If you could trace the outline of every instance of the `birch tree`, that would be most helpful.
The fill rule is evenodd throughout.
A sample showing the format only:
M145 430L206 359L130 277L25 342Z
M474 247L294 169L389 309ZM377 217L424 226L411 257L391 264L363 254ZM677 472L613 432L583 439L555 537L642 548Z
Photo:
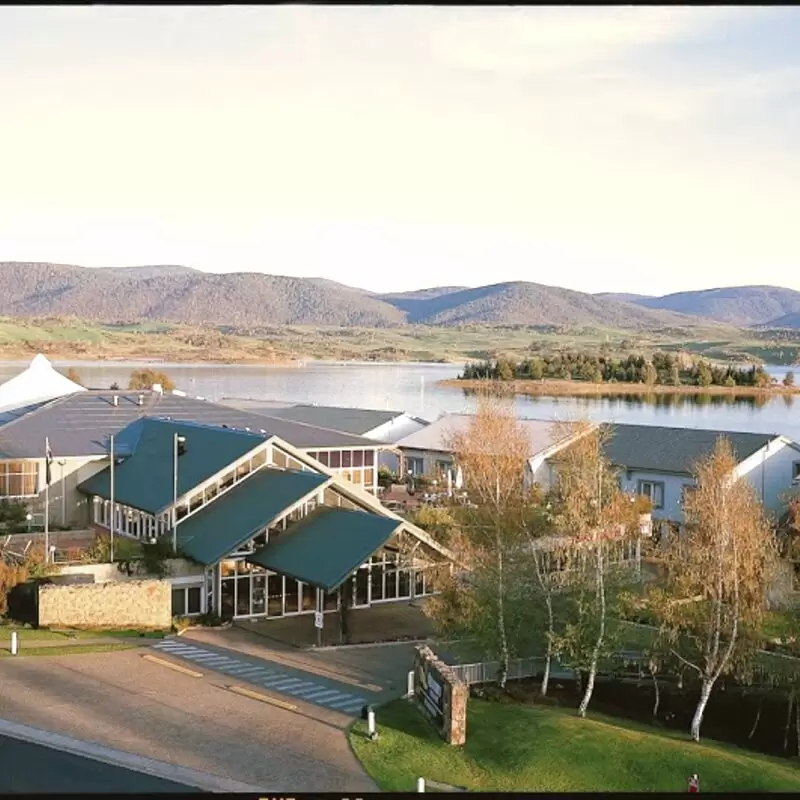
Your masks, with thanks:
M485 598L493 612L497 632L500 667L498 684L505 689L508 673L510 654L507 607L511 593L507 574L518 551L521 538L518 508L525 504L528 493L525 477L531 447L528 435L517 419L511 397L479 395L477 410L466 429L451 432L449 446L464 475L465 487L473 507L465 509L461 514L464 529L472 544L474 557L484 579L488 578L493 586L492 596Z
M720 676L733 671L742 648L747 646L760 626L766 605L769 574L776 554L773 534L762 507L750 485L735 475L737 462L729 441L721 436L710 455L698 462L694 469L695 487L684 500L685 532L667 551L666 587L670 600L658 610L663 631L668 637L672 654L699 678L700 693L690 730L692 740L699 741L703 717L713 689Z
M574 665L586 674L582 687L583 695L578 711L580 717L585 717L592 695L601 658L611 642L610 628L614 621L610 611L610 581L617 582L619 575L610 558L610 548L624 544L636 522L633 502L619 488L615 471L605 454L604 448L608 435L606 430L583 423L576 442L562 451L556 461L557 479L553 494L556 529L560 535L571 542L570 586L571 613L559 643L570 654Z

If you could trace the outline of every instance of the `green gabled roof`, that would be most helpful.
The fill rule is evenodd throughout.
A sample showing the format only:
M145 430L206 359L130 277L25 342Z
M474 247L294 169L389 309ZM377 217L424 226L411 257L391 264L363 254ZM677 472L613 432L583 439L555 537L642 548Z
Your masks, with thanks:
M324 485L331 479L319 473L286 471L265 467L177 524L178 547L184 555L204 565L211 565L235 550L255 535L285 510Z
M185 437L186 451L178 457L178 497L182 496L252 450L268 438L263 435L196 423L153 418L142 418L130 424L115 437L115 454L125 459L114 466L115 501L154 514L173 503L174 448L174 434ZM110 499L110 468L108 467L80 484L78 488L84 493Z
M402 524L401 520L364 512L343 510L339 508L321 507L246 559L249 562L330 591L335 589L356 569L385 544Z

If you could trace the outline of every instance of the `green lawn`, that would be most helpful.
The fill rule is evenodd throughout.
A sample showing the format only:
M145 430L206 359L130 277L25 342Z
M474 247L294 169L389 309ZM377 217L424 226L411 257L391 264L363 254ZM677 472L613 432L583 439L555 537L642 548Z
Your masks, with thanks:
M800 770L792 763L712 742L693 744L685 735L596 715L582 721L573 710L531 707L470 699L467 742L462 749L445 744L417 708L406 700L397 700L376 710L379 740L371 743L365 736L365 723L359 720L350 731L352 747L369 774L383 791L413 791L417 777L478 791L552 792L579 791L651 791L686 792L688 775L698 773L702 791L800 791Z

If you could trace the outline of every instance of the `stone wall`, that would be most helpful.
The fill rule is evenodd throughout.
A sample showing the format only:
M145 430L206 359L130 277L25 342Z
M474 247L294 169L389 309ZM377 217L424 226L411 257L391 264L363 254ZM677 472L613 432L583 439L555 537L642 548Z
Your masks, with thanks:
M444 740L453 745L463 745L466 740L467 708L469 693L468 686L457 678L454 672L427 646L416 647L414 670L414 697L422 711L433 723Z
M171 626L171 587L169 581L153 580L128 580L122 581L74 585L43 584L39 587L38 608L39 625L45 627L163 629Z

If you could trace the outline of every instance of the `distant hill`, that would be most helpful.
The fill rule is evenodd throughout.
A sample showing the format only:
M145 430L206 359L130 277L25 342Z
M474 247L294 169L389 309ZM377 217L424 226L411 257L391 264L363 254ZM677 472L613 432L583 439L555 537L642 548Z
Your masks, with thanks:
M762 326L779 327L799 327L796 315L800 312L800 292L785 288L769 286L744 286L675 293L660 297L648 297L632 298L631 302L646 308L670 311L702 317L738 327Z
M675 313L646 310L636 305L561 288L526 282L509 282L475 288L447 291L417 303L409 313L409 321L420 324L440 325L494 324L517 325L537 325L550 324L572 326L596 326L634 328L677 326L691 324L693 320Z
M509 282L475 288L455 287L434 287L413 292L377 294L322 278L300 278L251 272L215 274L175 265L96 268L37 262L0 262L3 291L0 295L0 317L71 317L100 322L155 321L200 326L218 326L232 332L262 330L287 325L342 327L391 327L409 324L444 326L484 325L598 327L637 329L685 328L698 325L698 319L669 308L647 307L666 298L636 298L635 303L615 296L600 296L527 282ZM774 318L800 309L800 304L774 314Z
M606 292L604 293L598 293L593 296L604 299L618 300L624 302L630 302L637 303L643 300L653 298L649 295L645 295L628 293L616 293Z

